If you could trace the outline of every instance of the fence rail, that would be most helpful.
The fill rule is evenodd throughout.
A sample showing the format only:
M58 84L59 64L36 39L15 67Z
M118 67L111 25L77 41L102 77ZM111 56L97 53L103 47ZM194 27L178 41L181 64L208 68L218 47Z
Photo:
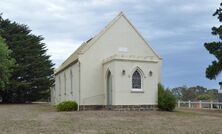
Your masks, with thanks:
M177 107L180 108L180 107L191 108L207 109L222 109L222 102L218 102L210 101L206 102L208 101L179 101L181 100L177 101Z

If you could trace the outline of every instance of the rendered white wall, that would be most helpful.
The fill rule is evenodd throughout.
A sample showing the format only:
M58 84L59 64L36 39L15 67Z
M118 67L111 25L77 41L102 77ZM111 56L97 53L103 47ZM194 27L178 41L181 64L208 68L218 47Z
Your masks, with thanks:
M160 70L161 60L157 57L131 25L128 22L122 15L121 17L83 54L79 55L79 62L69 67L56 75L56 83L55 87L56 95L56 103L66 100L75 100L78 104L83 105L106 105L106 91L104 75L104 68L109 67L108 64L103 66L103 60L115 54L123 54L141 56L151 56L159 63L155 64L136 62L128 63L120 62L109 64L113 70L111 72L113 76L113 87L115 95L113 95L113 104L129 105L140 104L155 104L157 99L157 84L160 79ZM145 78L147 84L145 84L146 90L145 88L144 94L134 94L130 93L129 89L131 88L131 80L127 77L121 77L119 74L122 68L126 68L128 71L132 69L135 65L138 65L145 70L146 75L150 67L154 72L152 78ZM70 69L73 73L73 96L71 93ZM61 84L59 84L59 76L61 80ZM66 81L65 83L64 74L66 75ZM66 86L66 95L64 89ZM80 94L80 103L79 100L79 94ZM81 89L80 93L79 93L79 89ZM59 95L61 91L61 97ZM124 83L120 82L123 81Z
M145 62L125 61L115 61L115 67L116 71L115 76L116 87L115 92L115 104L113 105L140 105L157 104L157 94L158 90L157 90L159 70L158 69L158 63L150 62ZM142 92L138 92L132 91L132 75L136 68L138 68L143 72L141 76L142 80ZM122 74L122 70L125 70L126 74L124 75ZM152 71L152 76L149 75L149 71Z
M123 47L128 49L128 52L125 52L129 55L146 56L154 56L152 57L156 60L160 60L158 58L147 45L131 26L124 17L121 17L118 21L99 38L89 49L87 52L80 56L81 68L81 104L86 105L105 105L105 96L104 91L105 93L103 78L103 68L102 63L103 59L104 59L112 55L121 53L123 52L119 52L119 47ZM154 101L149 102L154 104ZM161 72L157 72L158 75Z
M55 103L58 104L60 102L69 100L73 100L77 102L78 104L79 100L79 63L76 63L74 64L65 70L61 72L55 76L55 94L56 98L55 99ZM71 79L72 81L73 88L71 90ZM71 70L73 74L72 79L71 78ZM59 76L61 80L61 82L59 82L59 81ZM65 79L64 75L65 77L66 75L66 81ZM66 87L66 91L65 89Z

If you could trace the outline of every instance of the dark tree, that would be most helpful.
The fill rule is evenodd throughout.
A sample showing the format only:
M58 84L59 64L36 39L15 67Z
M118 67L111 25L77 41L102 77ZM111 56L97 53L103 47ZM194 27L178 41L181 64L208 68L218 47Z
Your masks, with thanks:
M206 76L207 78L213 80L211 79L216 79L217 75L219 75L222 70L222 41L221 43L222 37L222 25L218 26L220 27L213 27L212 30L212 34L215 36L219 36L219 40L221 41L216 41L208 43L206 43L204 44L205 48L209 51L209 53L214 55L216 58L217 59L213 61L211 65L210 64L206 70ZM213 16L217 16L220 22L222 22L222 7L221 9L222 4L221 2L219 9L217 9L215 13L214 12Z
M47 49L44 43L42 43L44 37L33 35L30 29L25 25L16 23L11 21L7 19L3 19L0 14L0 34L5 40L8 46L12 51L12 56L16 61L16 65L13 69L12 76L10 82L5 91L2 95L4 102L15 102L19 103L35 101L44 98L49 97L49 88L53 85L54 81L53 76L53 64L49 58L51 57L46 54Z

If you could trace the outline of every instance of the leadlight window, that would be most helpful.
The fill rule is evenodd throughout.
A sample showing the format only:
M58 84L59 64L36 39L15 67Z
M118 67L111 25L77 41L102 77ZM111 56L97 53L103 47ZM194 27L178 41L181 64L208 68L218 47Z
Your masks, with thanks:
M61 78L59 74L59 96L61 96Z
M141 89L141 76L138 70L137 70L133 73L132 78L132 88L135 89Z
M66 74L64 72L64 92L65 90L64 95L66 95Z
M71 89L70 93L73 94L73 74L71 69L70 72L70 77Z

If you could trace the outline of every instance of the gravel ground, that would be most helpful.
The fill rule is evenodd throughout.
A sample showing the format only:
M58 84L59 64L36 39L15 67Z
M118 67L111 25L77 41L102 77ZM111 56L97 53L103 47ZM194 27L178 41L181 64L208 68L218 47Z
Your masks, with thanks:
M198 110L178 109L174 112L153 111L143 112L136 112L130 111L126 112L110 111L92 111L70 112L56 112L55 107L45 104L24 104L12 105L0 105L0 134L101 134L113 134L111 133L120 134L124 133L129 134L196 134L222 134L222 111L210 110Z

